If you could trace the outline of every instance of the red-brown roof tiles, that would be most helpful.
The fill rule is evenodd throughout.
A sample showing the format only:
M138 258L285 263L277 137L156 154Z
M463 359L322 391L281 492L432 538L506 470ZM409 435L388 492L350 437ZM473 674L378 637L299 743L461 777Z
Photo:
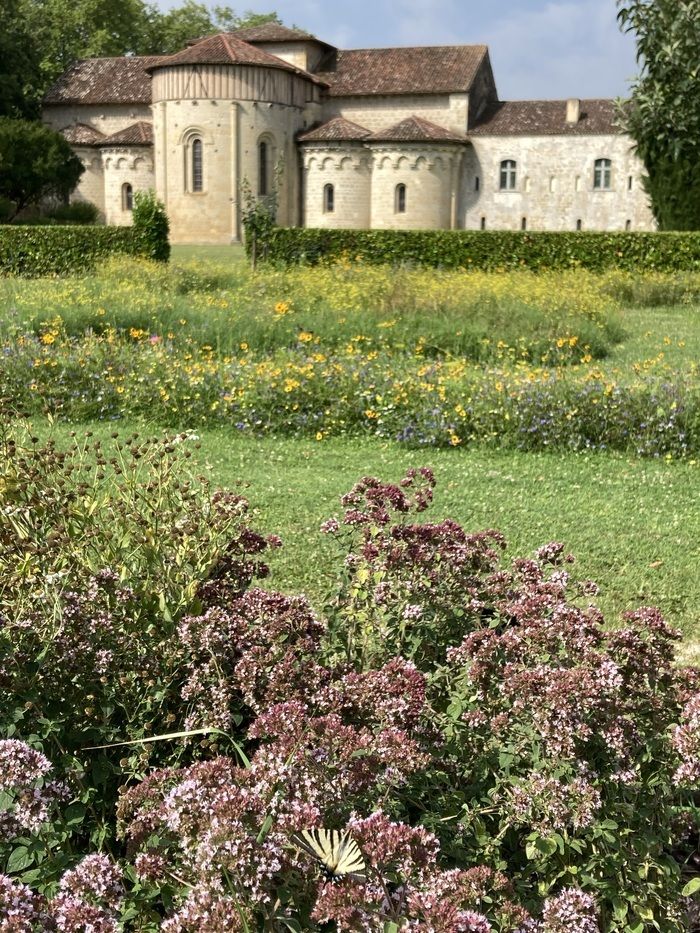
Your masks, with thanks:
M102 139L99 145L106 146L148 146L153 145L154 140L154 136L152 124L141 121Z
M416 94L444 94L469 91L487 54L486 45L470 46L416 47L338 51L335 69L318 73L330 86L329 95L333 97Z
M205 38L179 52L167 57L158 59L148 70L178 65L221 64L248 65L280 69L298 74L317 84L324 84L319 78L304 71L263 50L245 42L231 34L222 33Z
M411 116L388 128L372 133L367 142L444 142L467 143L466 135L461 135L417 116Z
M607 135L621 132L616 102L608 99L580 100L580 117L577 123L567 123L567 100L497 102L490 106L469 131L469 135L498 136L557 135Z
M63 135L67 142L74 146L95 146L100 144L105 138L104 134L89 125L80 123L76 123L61 130L61 135Z
M281 42L311 41L321 42L315 36L300 29L292 28L276 23L268 23L255 26L242 28L233 31L232 35L245 42L257 42L270 43Z
M148 67L159 61L158 57L127 56L119 58L103 58L79 60L68 69L46 93L44 104L103 104L107 103L142 104L150 104L152 99L150 78L146 71Z
M355 141L361 141L367 138L370 134L369 130L357 124L342 117L338 116L311 130L304 132L297 137L299 142Z

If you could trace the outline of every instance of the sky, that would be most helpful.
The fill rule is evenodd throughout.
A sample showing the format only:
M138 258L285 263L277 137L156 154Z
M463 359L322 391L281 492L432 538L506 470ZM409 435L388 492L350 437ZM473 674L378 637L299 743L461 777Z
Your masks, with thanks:
M244 0L240 5L233 0L218 0L241 12L248 9L258 12L276 11L286 25L296 25L341 48L359 48L404 45L488 44L501 100L530 99L612 97L625 96L636 71L634 37L621 34L616 24L616 0L344 0ZM179 5L178 0L158 0L162 10Z

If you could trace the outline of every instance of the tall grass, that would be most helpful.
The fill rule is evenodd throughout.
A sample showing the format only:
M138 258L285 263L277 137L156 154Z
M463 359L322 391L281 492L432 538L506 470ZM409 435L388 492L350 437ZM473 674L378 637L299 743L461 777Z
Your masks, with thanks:
M603 293L595 277L578 273L557 276L520 273L504 275L335 265L327 268L266 269L256 275L243 265L187 261L166 267L115 258L91 277L33 281L0 280L0 335L6 339L24 330L39 334L60 318L62 332L71 337L115 331L143 331L173 340L182 336L227 355L241 350L269 352L313 341L325 349L341 348L361 336L364 347L413 353L418 345L428 357L459 357L482 363L507 358L538 363L580 361L583 357L604 358L624 335L616 299Z

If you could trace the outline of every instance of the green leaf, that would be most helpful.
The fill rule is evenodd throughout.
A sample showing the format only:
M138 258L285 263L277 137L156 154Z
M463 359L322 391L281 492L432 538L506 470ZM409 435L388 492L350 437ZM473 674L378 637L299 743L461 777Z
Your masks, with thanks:
M700 876L691 879L684 887L682 891L682 896L689 897L696 893L700 888Z
M26 846L19 846L13 850L8 859L6 869L7 873L11 875L19 873L30 866L34 861L33 857Z

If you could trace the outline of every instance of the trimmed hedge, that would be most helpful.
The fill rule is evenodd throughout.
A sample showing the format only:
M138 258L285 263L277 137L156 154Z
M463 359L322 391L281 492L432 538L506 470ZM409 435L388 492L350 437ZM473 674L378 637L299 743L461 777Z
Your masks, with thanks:
M700 269L700 233L640 233L465 231L386 231L274 228L270 236L267 257L269 261L287 264L305 263L309 264L346 258L372 264L404 264L489 271L518 269L553 270L579 267L597 271L613 268L631 271L639 270L680 271Z
M89 272L102 260L116 253L147 257L151 255L151 244L142 234L131 227L115 227L75 226L0 226L0 276L42 277Z

